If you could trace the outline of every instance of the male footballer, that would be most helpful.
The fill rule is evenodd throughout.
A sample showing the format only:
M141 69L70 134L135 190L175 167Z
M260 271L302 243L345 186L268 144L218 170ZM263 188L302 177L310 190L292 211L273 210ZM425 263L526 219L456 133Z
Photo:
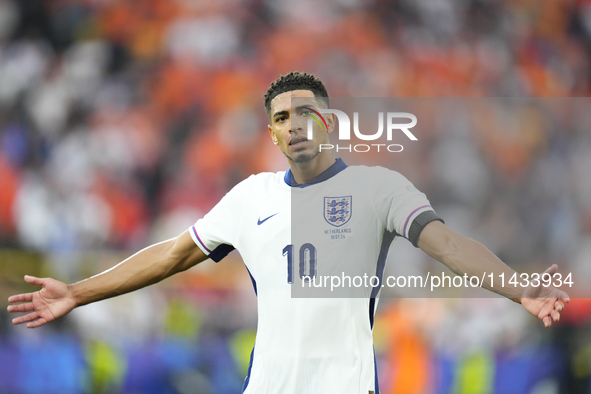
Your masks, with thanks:
M88 279L69 285L50 278L25 277L26 282L43 287L39 292L10 296L8 312L29 312L12 320L14 324L26 323L29 328L38 327L65 315L77 307L139 289L186 270L209 258L218 262L234 249L239 251L251 277L257 297L258 311L257 335L243 389L247 394L324 394L328 393L351 394L379 393L372 337L372 329L378 291L372 291L366 298L295 298L290 294L295 277L323 275L325 267L338 265L341 261L354 261L360 271L381 276L389 247L398 238L405 238L459 275L482 276L485 272L504 273L508 279L515 273L483 245L449 229L437 215L424 194L419 191L401 174L381 167L349 166L333 156L332 150L319 150L320 145L329 143L329 135L335 128L335 115L325 114L322 122L313 122L312 139L308 138L307 127L310 116L328 107L328 94L322 82L312 75L292 71L273 82L265 95L265 106L269 121L268 131L272 140L287 158L289 169L285 172L252 175L237 185L206 215L177 237L145 248L112 268ZM541 286L524 288L493 286L485 281L483 286L521 304L547 327L560 319L560 313L570 298L557 288ZM324 229L340 228L343 238L331 243L323 239ZM292 232L294 223L310 228L295 238ZM296 216L291 206L294 199L303 203ZM551 275L557 271L554 264L545 272ZM292 106L293 97L302 105Z

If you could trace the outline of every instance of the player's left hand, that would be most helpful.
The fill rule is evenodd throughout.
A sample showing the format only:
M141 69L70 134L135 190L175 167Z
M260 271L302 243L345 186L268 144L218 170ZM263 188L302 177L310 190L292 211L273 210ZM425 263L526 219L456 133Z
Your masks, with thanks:
M525 309L533 315L543 321L545 327L550 327L552 323L560 321L560 314L563 310L566 303L571 302L568 294L552 286L546 287L541 285L536 287L531 285L523 291L521 302ZM552 275L558 271L558 266L554 264L543 272Z

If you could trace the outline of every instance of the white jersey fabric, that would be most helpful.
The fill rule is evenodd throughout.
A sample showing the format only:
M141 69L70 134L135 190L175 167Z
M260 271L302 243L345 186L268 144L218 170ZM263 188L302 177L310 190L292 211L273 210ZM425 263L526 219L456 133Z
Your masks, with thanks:
M235 248L239 251L251 276L257 297L258 321L256 340L243 390L246 394L324 394L328 393L353 394L379 393L372 336L373 319L379 287L370 289L364 298L292 298L292 283L298 275L322 276L328 273L334 274L339 262L355 262L355 269L381 278L388 248L399 235L408 238L411 225L417 216L432 209L425 195L418 191L402 174L380 167L348 166L338 158L334 165L308 184L296 185L290 172L264 173L251 176L237 185L206 215L189 229L195 242L213 261L218 261ZM291 206L296 199L298 207Z

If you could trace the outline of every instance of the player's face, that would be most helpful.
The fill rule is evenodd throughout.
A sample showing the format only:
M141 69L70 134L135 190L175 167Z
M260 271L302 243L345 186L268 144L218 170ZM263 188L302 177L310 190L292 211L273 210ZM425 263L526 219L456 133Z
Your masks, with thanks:
M313 140L308 140L307 129L308 121L313 114L313 110L317 111L321 106L310 90L296 90L280 94L271 101L271 123L268 127L273 143L279 146L282 151L290 161L297 163L305 163L314 160L320 153L319 145L329 143L328 134L332 130L333 120L331 116L322 115L327 123L329 130L322 126L325 122L320 121L320 126L317 121L312 121L313 133ZM297 100L297 106L293 107L291 98L305 98ZM316 114L316 119L320 115Z

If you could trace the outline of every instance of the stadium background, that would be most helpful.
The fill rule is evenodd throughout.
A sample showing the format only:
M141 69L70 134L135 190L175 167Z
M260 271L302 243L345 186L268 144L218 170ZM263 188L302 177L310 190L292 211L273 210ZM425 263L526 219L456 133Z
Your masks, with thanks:
M32 290L21 281L25 273L75 281L104 270L142 247L178 234L211 208L228 189L253 172L285 170L285 160L268 139L262 101L264 91L277 76L296 69L320 75L333 96L460 97L589 97L591 92L591 1L467 0L374 0L290 1L238 0L208 1L176 0L0 0L0 305L0 393L239 393L256 329L256 302L246 270L235 253L218 265L209 262L151 288L76 310L64 319L34 331L12 326L5 310L7 295ZM421 156L404 163L409 178L466 233L475 235L514 267L558 262L563 272L575 272L580 294L588 296L591 255L591 114L586 99L560 99L547 112L533 105L508 133L491 126L488 133L465 139L457 152L444 132L430 135ZM512 302L495 299L388 299L381 302L375 332L382 392L406 394L591 393L591 305L588 298L575 298L559 324L548 330ZM407 245L397 245L407 261L425 259Z

